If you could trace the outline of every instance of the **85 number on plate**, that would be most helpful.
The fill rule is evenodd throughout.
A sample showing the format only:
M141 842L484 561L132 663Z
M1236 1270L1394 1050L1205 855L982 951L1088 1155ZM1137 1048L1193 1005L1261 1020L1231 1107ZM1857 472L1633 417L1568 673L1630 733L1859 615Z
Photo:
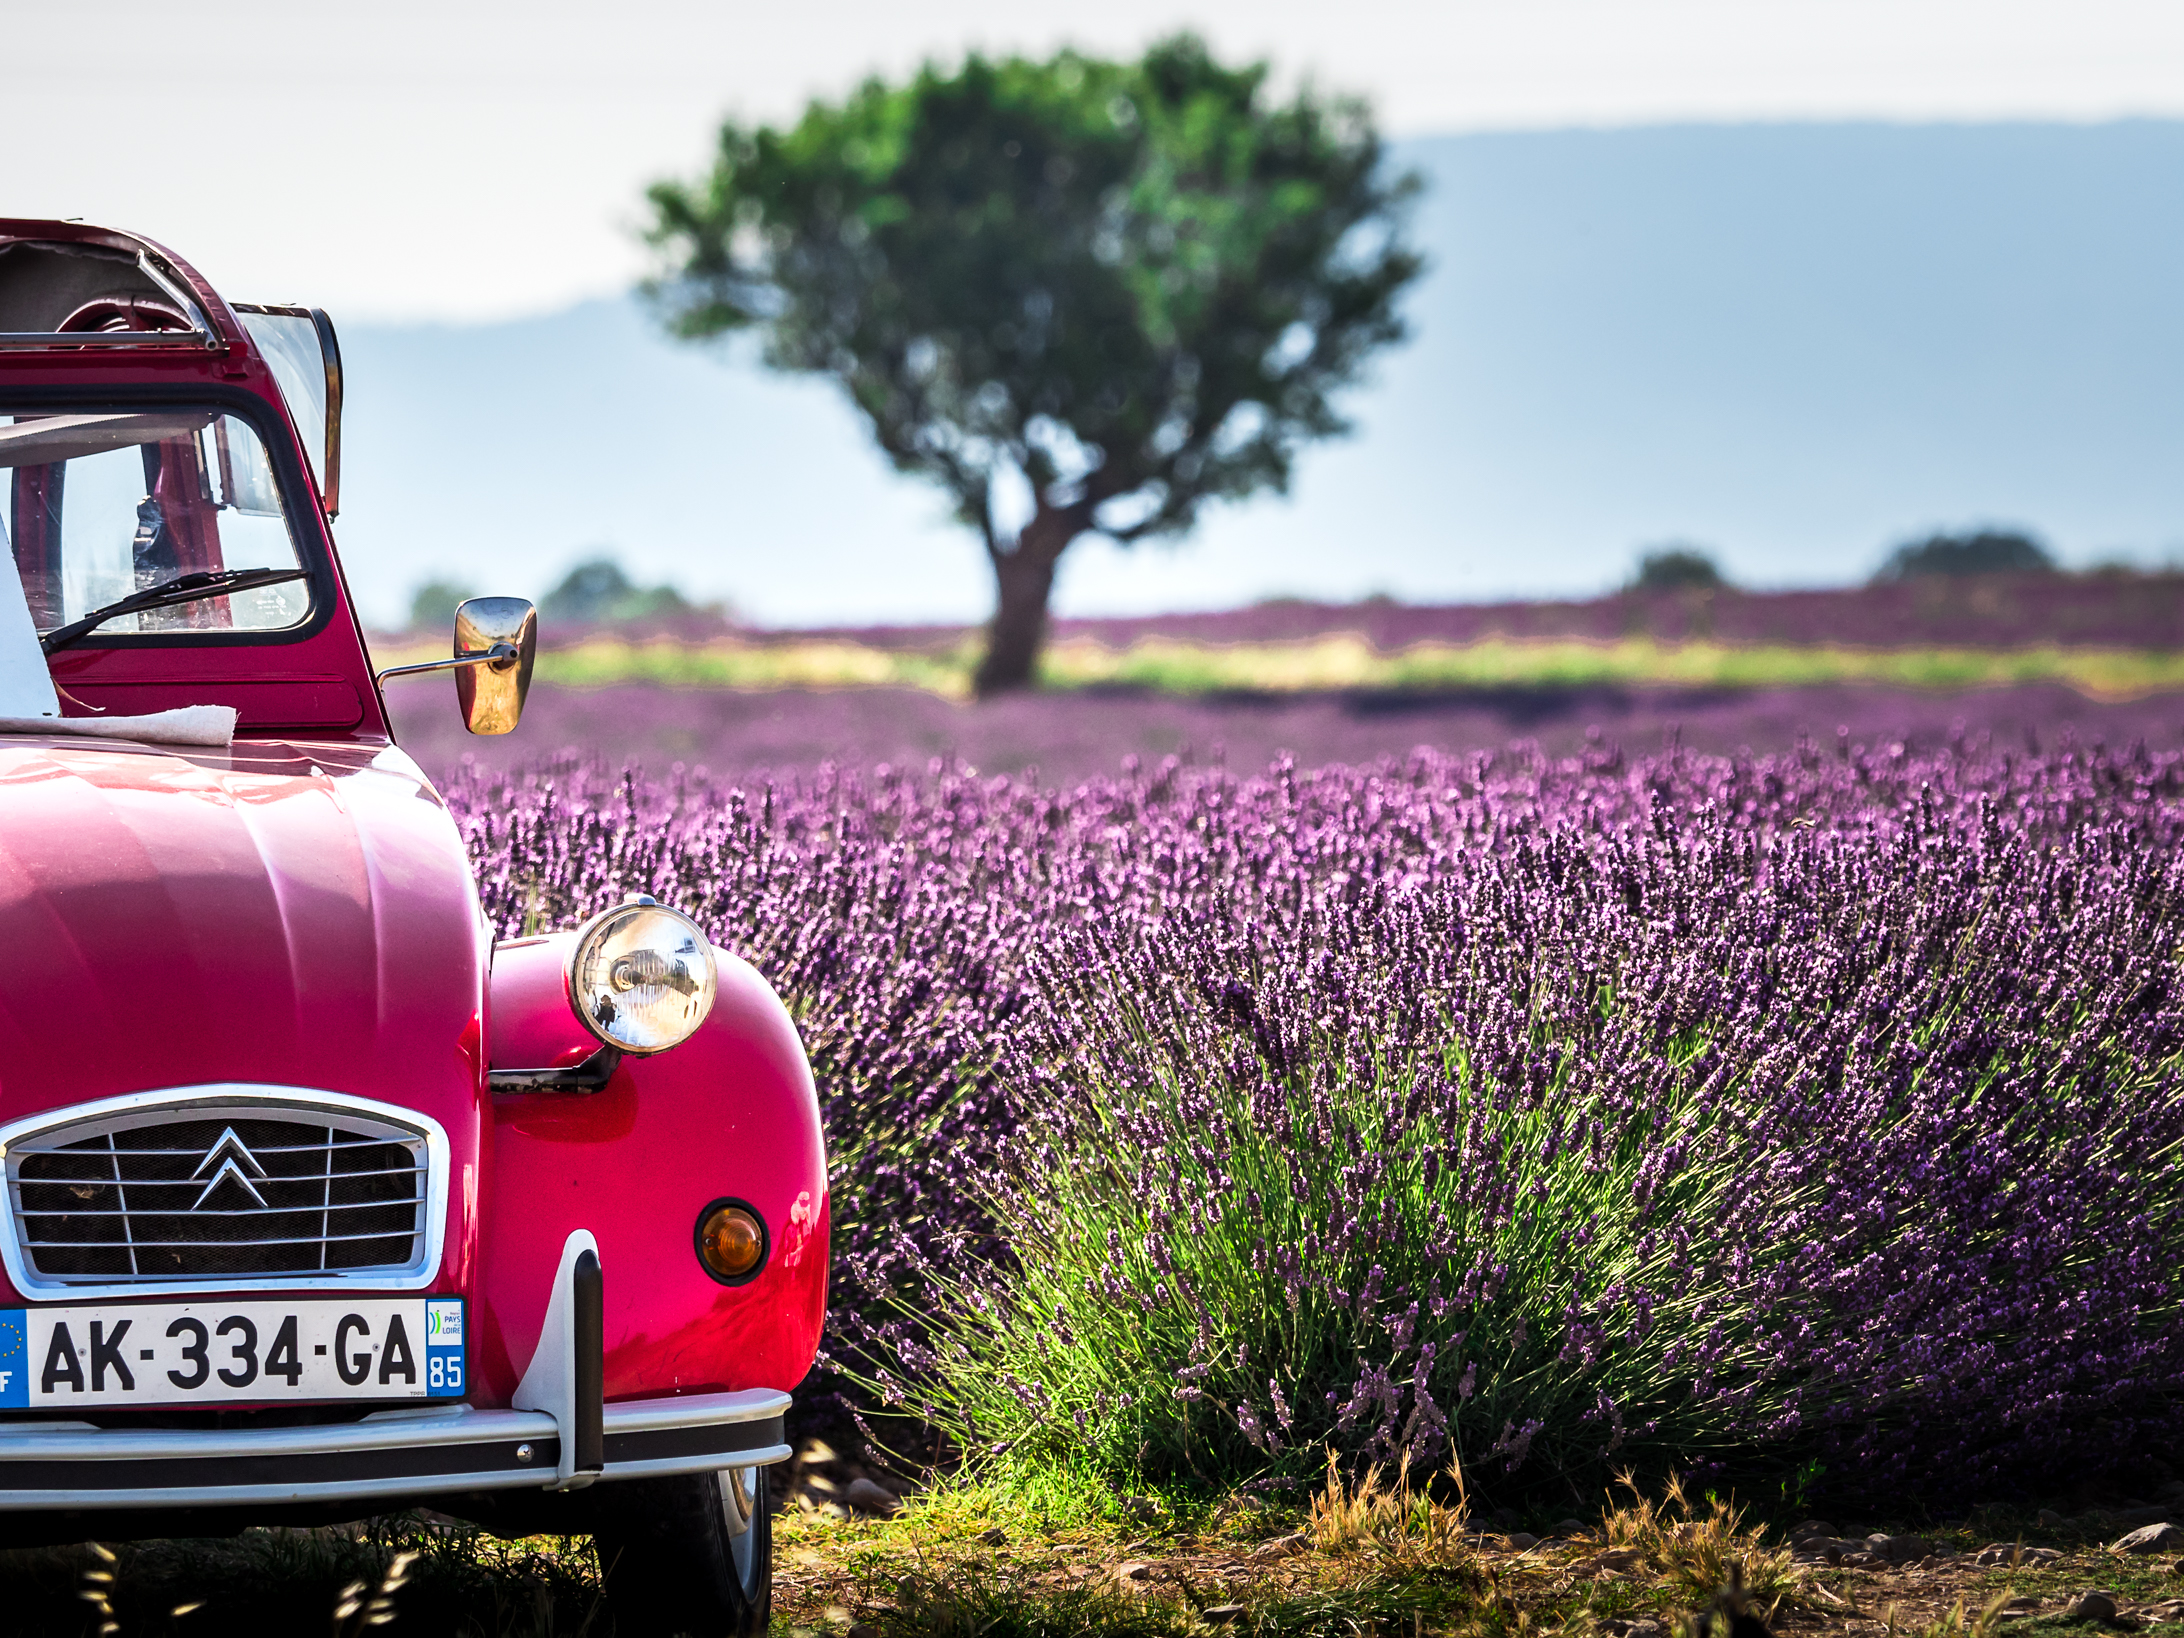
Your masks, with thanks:
M0 1410L197 1403L454 1398L465 1393L464 1302L459 1297L254 1303L212 1302L0 1310Z

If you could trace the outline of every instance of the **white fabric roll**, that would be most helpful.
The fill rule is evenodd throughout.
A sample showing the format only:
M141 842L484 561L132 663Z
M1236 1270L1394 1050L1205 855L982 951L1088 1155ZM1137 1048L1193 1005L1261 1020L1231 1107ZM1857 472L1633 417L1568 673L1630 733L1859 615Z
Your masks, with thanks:
M200 704L146 715L63 718L0 716L0 734L25 734L122 740L144 743L212 747L230 746L239 713L234 707Z

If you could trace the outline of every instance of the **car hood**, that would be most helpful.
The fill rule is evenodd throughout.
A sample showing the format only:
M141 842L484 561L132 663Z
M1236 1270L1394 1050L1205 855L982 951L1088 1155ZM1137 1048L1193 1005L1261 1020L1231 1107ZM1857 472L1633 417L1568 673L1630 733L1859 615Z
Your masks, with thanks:
M477 1120L481 990L489 947L463 846L447 811L413 762L391 746L249 740L222 751L171 750L54 738L0 738L0 940L9 954L0 992L0 1121L117 1094L226 1082L311 1087L399 1102L439 1118L460 1147Z

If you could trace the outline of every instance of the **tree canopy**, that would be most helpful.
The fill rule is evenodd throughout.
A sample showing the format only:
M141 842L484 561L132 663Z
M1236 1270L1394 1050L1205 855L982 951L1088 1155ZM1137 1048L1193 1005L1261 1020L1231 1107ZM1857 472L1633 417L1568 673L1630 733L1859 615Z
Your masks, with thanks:
M1644 553L1630 588L1639 591L1661 591L1723 588L1728 583L1710 553L1693 546L1669 546Z
M547 619L582 624L593 624L637 620L689 611L691 605L671 584L645 588L636 584L614 558L601 556L578 563L540 601L540 613Z
M1874 578L1881 583L1936 576L1959 577L2012 572L2053 572L2057 566L2051 554L2038 542L2022 532L2004 530L1983 530L1965 535L1938 534L1896 547Z
M1403 335L1395 299L1422 267L1399 230L1415 178L1392 175L1363 105L1309 93L1272 101L1264 63L1226 68L1186 34L1156 44L1136 63L1109 63L1066 51L1044 61L970 57L951 72L930 64L905 86L869 81L841 104L814 103L791 129L725 125L708 174L650 190L662 273L648 287L673 333L695 340L756 327L774 367L830 375L848 392L894 465L944 485L961 520L979 533L995 573L999 600L977 683L984 693L1031 681L1057 562L1070 542L1092 530L1123 544L1188 531L1205 502L1286 488L1299 446L1346 430L1333 399L1373 352Z
M413 590L408 619L408 629L415 631L429 631L451 626L460 603L478 594L474 588L463 582L436 577L419 585Z

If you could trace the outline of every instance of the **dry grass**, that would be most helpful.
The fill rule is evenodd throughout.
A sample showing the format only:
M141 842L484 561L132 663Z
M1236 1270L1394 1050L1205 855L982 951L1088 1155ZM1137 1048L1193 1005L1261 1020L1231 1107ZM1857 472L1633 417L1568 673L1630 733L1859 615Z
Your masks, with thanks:
M1525 1550L1470 1526L1461 1471L1416 1475L1400 1466L1298 1497L1130 1497L1098 1484L1026 1498L963 1486L918 1495L889 1519L788 1511L775 1519L777 1638L844 1638L854 1622L888 1638L1626 1638L1636 1620L1674 1631L1686 1611L1717 1615L1708 1638L1737 1638L1719 1590L1740 1580L1756 1595L1747 1608L1786 1638L2098 1638L2102 1628L2062 1624L2069 1600L2090 1585L2112 1589L2144 1638L2184 1638L2184 1624L2148 1612L2184 1589L2168 1558L2120 1561L2101 1547L2116 1531L2088 1523L2032 1533L2064 1547L2066 1559L2020 1570L1976 1564L1973 1550L2018 1534L2014 1517L1951 1533L1953 1552L1920 1565L1822 1569L1800 1583L1734 1507L1673 1488L1651 1500L1636 1492L1585 1532L1570 1531ZM366 1531L253 1531L225 1540L0 1551L0 1631L8 1638L187 1638L191 1633L326 1633L338 1605L348 1638L609 1638L591 1545L580 1540L507 1543L416 1518L385 1520Z
M1390 1481L1376 1464L1354 1483L1344 1480L1330 1452L1324 1489L1312 1499L1305 1533L1320 1550L1336 1554L1374 1553L1400 1566L1447 1565L1467 1556L1464 1538L1470 1512L1459 1457L1447 1470L1445 1490L1453 1492L1453 1500L1436 1499L1429 1486L1413 1487L1407 1455Z
M1961 1598L1951 1610L1935 1619L1916 1625L1900 1625L1898 1607L1891 1604L1885 1613L1886 1631L1882 1638L1991 1638L2001 1624L2001 1614L2011 1603L2011 1594L2004 1592L1993 1597L1975 1614L1967 1615L1967 1604Z
M1796 1592L1800 1584L1789 1551L1764 1547L1761 1527L1746 1525L1743 1507L1710 1495L1702 1512L1693 1506L1678 1480L1671 1479L1659 1499L1646 1495L1627 1472L1618 1479L1633 1498L1624 1507L1610 1507L1603 1515L1604 1547L1636 1553L1638 1564L1689 1599L1710 1600L1722 1588L1738 1579L1764 1619Z
M395 1596L408 1581L411 1569L422 1554L414 1550L397 1553L382 1575L375 1592L365 1580L353 1580L342 1588L332 1618L334 1638L359 1638L369 1628L387 1625L395 1619Z

